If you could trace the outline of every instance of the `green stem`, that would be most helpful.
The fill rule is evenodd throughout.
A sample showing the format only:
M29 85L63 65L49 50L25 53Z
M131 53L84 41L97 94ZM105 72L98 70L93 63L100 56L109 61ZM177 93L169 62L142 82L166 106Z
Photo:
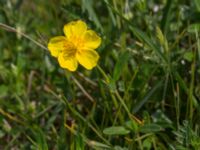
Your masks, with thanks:
M113 99L113 102L116 108L118 108L119 105L118 104L115 98L115 95L119 101L127 113L130 119L132 119L131 114L123 99L120 95L116 89L113 93L113 91L110 91L112 99ZM111 82L110 81L109 78L104 71L98 64L97 67L101 73L104 77L107 83ZM120 118L124 118L121 116L123 114L120 113Z
M193 116L193 110L194 112L193 107L193 94L194 86L195 72L196 57L196 49L194 52L194 58L191 68L191 79L189 93L189 120L192 120Z
M124 101L116 89L115 94L116 96L124 108L130 118L132 118L131 115L131 114L128 108L124 102Z
M116 109L117 111L118 109L119 114L118 112L119 116L119 119L122 124L123 122L123 118L119 105L113 92L113 90L112 92L109 88L109 92L113 101L114 105L114 106ZM109 78L104 71L98 64L97 67L100 73L102 74L106 81L106 84L109 84L110 83L110 79Z
M106 83L109 83L110 81L109 77L108 77L102 68L98 65L97 66L97 67L100 72L104 77L106 81Z

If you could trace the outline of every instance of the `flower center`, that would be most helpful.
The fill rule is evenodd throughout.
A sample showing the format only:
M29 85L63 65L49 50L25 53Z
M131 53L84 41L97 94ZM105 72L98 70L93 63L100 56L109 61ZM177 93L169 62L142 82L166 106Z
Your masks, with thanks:
M82 46L83 48L84 42L82 36L72 36L70 40L77 49L81 49Z
M69 59L69 57L74 57L77 51L77 47L71 42L66 42L64 45L65 49L63 51L63 55L64 59Z

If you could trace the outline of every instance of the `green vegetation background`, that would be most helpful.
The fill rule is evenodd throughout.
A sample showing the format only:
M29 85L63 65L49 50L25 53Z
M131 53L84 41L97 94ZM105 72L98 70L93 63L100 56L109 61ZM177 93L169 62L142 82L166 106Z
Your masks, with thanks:
M185 150L200 150L200 144L200 68L200 0L194 0L67 0L0 0L0 150L21 150L26 149L49 150L82 150L86 149L107 150ZM97 32L102 38L102 44L98 51L101 57L98 68L88 71L79 66L78 72L71 73L60 68L56 60L50 56L49 52L23 36L22 33L45 46L51 37L63 34L62 28L64 24L77 19L81 19L87 22L88 26ZM15 29L13 31L7 26L11 26Z

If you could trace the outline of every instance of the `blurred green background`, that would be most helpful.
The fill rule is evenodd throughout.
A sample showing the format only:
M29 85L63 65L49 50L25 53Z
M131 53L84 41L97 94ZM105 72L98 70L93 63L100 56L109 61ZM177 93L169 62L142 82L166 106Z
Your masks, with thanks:
M40 150L82 150L86 149L107 150L194 150L200 150L200 103L200 14L200 0L101 0L97 1L93 0L0 0L0 150L21 150L25 149ZM102 38L102 44L97 50L100 56L99 64L100 68L95 68L90 72L79 66L78 71L71 73L59 67L57 60L50 56L49 52L26 37L41 43L46 48L49 39L58 35L63 35L63 27L66 23L79 19L84 20L90 28L96 31Z

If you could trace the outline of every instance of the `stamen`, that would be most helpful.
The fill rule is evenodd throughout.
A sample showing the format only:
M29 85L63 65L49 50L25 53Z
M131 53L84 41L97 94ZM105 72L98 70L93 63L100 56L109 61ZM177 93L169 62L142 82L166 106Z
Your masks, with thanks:
M70 57L74 57L76 53L77 49L77 47L71 42L66 42L64 46L65 48L63 51L64 54L63 55L64 59L69 59Z

